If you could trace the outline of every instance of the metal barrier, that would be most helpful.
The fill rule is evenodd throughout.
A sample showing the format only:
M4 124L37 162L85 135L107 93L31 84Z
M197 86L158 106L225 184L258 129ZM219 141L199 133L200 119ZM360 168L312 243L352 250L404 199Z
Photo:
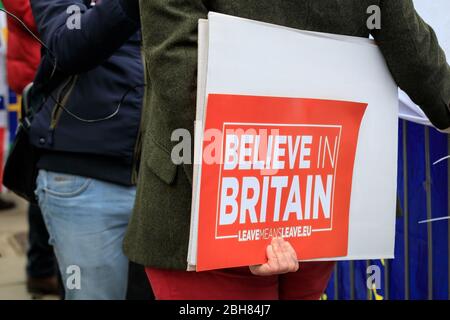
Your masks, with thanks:
M422 299L450 299L450 221L448 217L450 213L450 158L434 164L438 160L450 154L450 135L441 134L435 129L400 120L399 129L399 148L398 193L403 214L396 219L396 236L395 259L382 261L355 261L338 263L332 276L324 298L334 300L347 299L393 299L397 300ZM379 284L368 281L370 265L381 272ZM373 235L378 238L384 235Z

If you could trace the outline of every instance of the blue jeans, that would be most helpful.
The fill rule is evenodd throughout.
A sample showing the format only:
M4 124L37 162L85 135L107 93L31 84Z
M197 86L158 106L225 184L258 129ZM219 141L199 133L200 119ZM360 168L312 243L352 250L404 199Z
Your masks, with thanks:
M54 247L66 293L66 299L96 299L108 299L120 300L125 298L126 294L128 270L128 260L125 256L122 249L122 243L132 210L136 191L136 187L128 187L89 178L40 170L38 175L36 193L50 237L49 241Z

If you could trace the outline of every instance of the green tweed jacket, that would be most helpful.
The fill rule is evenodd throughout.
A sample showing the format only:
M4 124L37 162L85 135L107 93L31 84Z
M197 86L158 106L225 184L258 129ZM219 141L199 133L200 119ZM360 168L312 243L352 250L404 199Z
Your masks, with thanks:
M133 261L146 266L173 269L186 269L189 233L191 201L192 165L175 165L171 160L171 134L176 128L187 128L193 134L195 111L197 60L197 27L198 19L207 17L208 10L301 29L365 37L372 34L380 47L395 80L425 112L434 124L441 129L450 128L450 68L433 31L416 13L412 0L141 0L140 4L147 87L144 100L144 108L141 128L142 152L138 181L137 199L124 244L125 254ZM370 15L366 12L370 5L378 5L381 9L381 30L369 30L366 22Z

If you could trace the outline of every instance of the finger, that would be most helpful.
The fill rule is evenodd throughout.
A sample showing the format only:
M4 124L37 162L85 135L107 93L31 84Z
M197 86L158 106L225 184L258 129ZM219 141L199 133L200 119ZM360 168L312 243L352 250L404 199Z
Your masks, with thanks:
M274 252L273 247L272 245L268 245L266 249L266 253L268 260L268 262L262 265L250 266L250 271L255 275L262 276L266 276L271 275L278 270L278 259L275 253Z
M252 274L259 276L266 276L271 275L271 271L269 266L267 265L269 264L263 264L261 265L251 266L249 267Z
M283 262L283 255L281 254L282 250L282 248L280 245L280 239L278 238L273 238L272 241L270 250L272 250L271 259L269 259L269 264L274 268L278 270L279 270L280 266Z
M294 272L298 271L299 267L299 265L298 260L293 257L292 255L288 254L290 257L289 268L289 272Z
M289 262L289 272L294 272L298 270L299 266L298 267L298 262L297 255L295 250L292 246L288 241L284 241L283 244L283 252L286 258Z
M282 249L283 251L296 259L297 259L297 255L295 250L291 244L287 241L283 241L282 245Z
M274 247L271 243L270 245L268 245L266 249L266 253L268 260L268 261L273 260L277 258L275 253L274 251Z
M271 242L271 244L275 252L279 251L280 247L280 245L279 238L275 237L274 237Z
M267 265L273 270L271 271L275 271L279 269L279 261L278 256L275 249L274 244L273 246L272 244L267 246L266 253L268 260Z
M280 253L283 253L287 260L290 260L291 256L291 253L292 247L289 242L285 240L282 238L280 238L278 244L279 242Z
M297 254L295 250L291 244L289 242L285 241L283 244L283 249L285 253L289 255L293 260L298 260L297 258Z
M284 244L282 239L279 239L278 242L277 246L278 250L274 251L277 257L278 261L278 269L279 273L285 273L289 271L289 266L291 258L291 257L286 254L284 248Z
M290 272L294 270L295 268L295 261L292 256L290 250L290 245L288 242L284 241L281 244L282 250L281 248L280 254L283 258L282 257L283 265L283 271L286 272Z
M289 253L291 257L294 261L298 262L299 258L298 260L298 256L295 250L296 249L291 248Z
M283 239L280 239L280 240L279 244L283 251L287 253L291 253L290 252L292 248L291 244L287 241Z
M274 252L277 256L283 252L284 251L284 247L283 240L281 238L276 238L272 244L274 251Z

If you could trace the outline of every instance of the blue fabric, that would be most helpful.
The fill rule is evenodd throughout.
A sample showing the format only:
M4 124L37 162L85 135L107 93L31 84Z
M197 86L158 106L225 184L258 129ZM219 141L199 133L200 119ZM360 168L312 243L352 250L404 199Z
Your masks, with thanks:
M11 143L13 142L15 138L18 125L19 115L19 114L18 110L16 110L12 111L5 107L5 110L9 111L8 112L8 121L9 141L7 141ZM9 90L9 103L10 105L17 104L17 95L11 90Z
M433 299L448 299L448 294L449 290L448 285L449 281L448 262L448 232L449 220L443 220L441 221L436 221L432 223L433 246ZM436 164L431 166L431 177L432 181L431 185L432 217L437 218L449 216L448 200L449 194L445 186L448 186L448 161ZM440 133L435 130L430 130L430 157L431 163L449 154L447 136Z
M325 294L326 300L338 300L338 297L336 297L335 292L336 288L335 288L338 284L338 283L334 281L336 274L336 266L335 269L330 277L330 280L328 285L325 291Z
M394 254L395 258L390 263L390 284L389 291L391 300L405 300L405 279L404 275L405 257L405 245L404 241L405 227L404 215L396 219L396 234ZM404 159L403 144L403 128L406 124L406 121L399 121L398 162L397 191L402 211L404 212L404 201L405 197L403 185L404 177L404 168L403 163Z
M367 298L366 279L367 281L366 265L366 261L355 261L353 262L354 266L354 273L355 299L358 300L366 300Z
M406 298L405 285L405 269L409 269L409 277L408 282L410 299L428 299L428 272L432 272L433 278L433 299L448 299L449 289L448 266L448 231L449 220L445 220L432 222L433 248L433 269L428 271L428 235L427 224L418 224L419 221L427 219L426 190L426 159L428 155L431 164L450 153L448 146L448 135L440 133L434 129L429 129L429 139L430 151L427 156L425 150L425 127L405 121L400 121L399 132L398 177L398 196L403 209L403 202L406 198L408 205L408 230L405 230L405 217L397 217L396 225L395 259L385 262L384 266L379 260L368 263L378 265L381 270L381 287L376 292L379 298L386 299L386 284L384 279L385 265L389 266L389 300L401 300ZM450 211L448 199L449 195L448 166L450 162L448 160L435 165L431 165L431 201L432 217L436 218L448 216ZM350 285L349 262L339 262L338 267L338 279L336 284L332 276L327 292L328 299L336 299L333 288L338 287L338 299L349 299ZM365 268L365 262L355 260L355 280L355 298L360 299L367 289L363 286L361 277L366 277L362 272ZM403 152L403 130L405 126L407 133L406 145L407 157L407 169L403 168L403 160L405 156ZM404 239L405 231L408 236L409 248L408 252L409 260L409 265L405 266L405 244ZM403 178L406 172L408 176L408 195L404 194ZM372 300L375 293L372 291Z
M124 299L126 295L128 268L128 260L122 252L122 243L134 202L135 194L135 187L127 187L83 177L56 173L40 170L37 182L37 188L36 192L50 237L49 241L54 247L59 266L66 289L66 299ZM80 273L80 288L67 287L68 282L73 284L71 265L79 267Z
M409 245L410 299L414 300L419 299L427 299L427 291L428 287L427 282L428 272L427 259L428 255L427 242L427 224L418 224L419 221L427 219L426 194L425 183L426 179L425 158L425 130L423 126L412 123L408 123L407 151L408 153L408 192L409 214L409 226L408 231Z
M337 272L339 281L339 286L338 284L339 292L339 300L350 300L351 298L350 277L350 262L348 261L343 261L338 264Z

